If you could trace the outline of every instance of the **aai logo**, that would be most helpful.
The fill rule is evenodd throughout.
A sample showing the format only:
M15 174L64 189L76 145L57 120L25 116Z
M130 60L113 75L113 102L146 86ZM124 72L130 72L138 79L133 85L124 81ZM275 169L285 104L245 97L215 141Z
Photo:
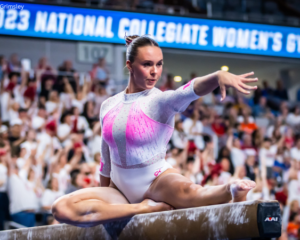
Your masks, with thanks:
M277 222L278 221L278 217L267 217L265 220L265 222Z

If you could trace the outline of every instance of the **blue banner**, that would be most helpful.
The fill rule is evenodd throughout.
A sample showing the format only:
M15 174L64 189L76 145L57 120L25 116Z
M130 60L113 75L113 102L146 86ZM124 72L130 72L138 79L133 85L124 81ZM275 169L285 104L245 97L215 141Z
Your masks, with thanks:
M269 25L202 19L128 12L57 6L10 2L4 2L0 1L0 34L7 35L23 36L84 41L116 43L125 44L124 35L139 35L150 34L158 43L162 47L236 53L295 58L300 58L300 28Z

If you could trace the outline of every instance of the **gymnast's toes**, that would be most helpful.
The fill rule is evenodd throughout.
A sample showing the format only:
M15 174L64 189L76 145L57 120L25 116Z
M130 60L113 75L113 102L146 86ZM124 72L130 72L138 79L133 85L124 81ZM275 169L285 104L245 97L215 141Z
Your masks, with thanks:
M233 202L238 202L245 201L246 199L247 193L256 186L255 182L248 180L234 180L236 181L231 182L229 186L230 191L232 196Z

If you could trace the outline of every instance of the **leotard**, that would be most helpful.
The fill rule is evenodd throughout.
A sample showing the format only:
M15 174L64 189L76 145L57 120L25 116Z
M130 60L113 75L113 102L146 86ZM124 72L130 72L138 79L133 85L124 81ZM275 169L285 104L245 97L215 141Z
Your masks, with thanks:
M172 166L165 161L166 148L172 134L174 127L174 117L176 113L184 111L191 102L199 98L195 93L193 88L194 80L191 81L174 91L169 91L163 92L156 88L132 94L126 94L125 90L114 96L109 98L101 105L100 116L102 131L101 153L102 159L100 170L100 174L106 177L110 177L119 190L123 193L130 203L137 203L143 201L143 196L155 178Z

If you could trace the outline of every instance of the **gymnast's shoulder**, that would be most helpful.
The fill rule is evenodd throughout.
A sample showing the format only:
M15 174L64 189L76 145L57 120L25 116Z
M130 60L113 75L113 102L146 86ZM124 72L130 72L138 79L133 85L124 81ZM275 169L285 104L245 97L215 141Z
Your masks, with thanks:
M122 97L124 93L122 92L121 92L117 94L108 98L101 104L100 113L100 118L103 118L106 114L109 111L113 108L119 103L122 101Z

